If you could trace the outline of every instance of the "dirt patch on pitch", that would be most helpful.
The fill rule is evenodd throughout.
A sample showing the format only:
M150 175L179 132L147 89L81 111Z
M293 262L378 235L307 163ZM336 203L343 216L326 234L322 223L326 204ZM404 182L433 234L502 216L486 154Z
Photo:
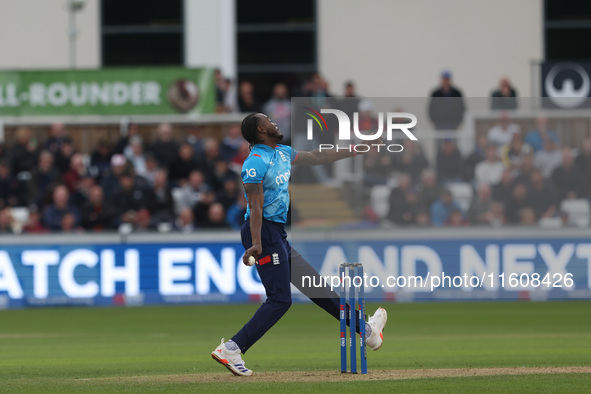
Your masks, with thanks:
M160 375L125 377L99 378L105 380L121 383L125 382L134 383L192 383L227 382L233 380L247 382L324 382L353 380L358 381L387 380L421 379L430 378L463 377L517 375L546 374L587 373L591 373L591 367L538 367L506 368L474 368L440 369L387 370L370 370L367 375L355 374L343 374L331 371L302 371L280 372L259 372L250 377L235 377L228 372L224 373L219 373L176 375ZM82 381L96 379L77 379Z

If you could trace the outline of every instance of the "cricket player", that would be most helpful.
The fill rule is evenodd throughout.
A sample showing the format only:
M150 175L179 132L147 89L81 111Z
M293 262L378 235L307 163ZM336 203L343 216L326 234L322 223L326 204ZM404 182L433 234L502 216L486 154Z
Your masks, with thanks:
M244 119L241 126L242 136L251 144L251 152L243 165L241 174L248 203L245 221L241 229L241 238L245 251L243 261L247 266L252 255L257 262L256 267L266 292L267 299L238 333L225 343L223 338L220 344L211 354L214 359L223 365L235 375L244 376L251 376L254 372L247 368L241 356L275 324L290 308L292 301L290 283L292 283L315 303L337 319L339 319L339 296L329 288L317 289L303 288L301 279L302 275L319 276L315 270L288 242L284 226L286 222L289 204L289 194L288 187L291 171L291 165L321 165L354 156L355 152L330 150L306 152L297 152L289 146L279 144L283 136L275 123L267 116L261 113L252 113ZM379 308L366 324L366 345L377 351L383 343L382 332L387 320L387 314L384 308ZM350 315L347 306L346 317ZM359 323L356 326L359 333Z

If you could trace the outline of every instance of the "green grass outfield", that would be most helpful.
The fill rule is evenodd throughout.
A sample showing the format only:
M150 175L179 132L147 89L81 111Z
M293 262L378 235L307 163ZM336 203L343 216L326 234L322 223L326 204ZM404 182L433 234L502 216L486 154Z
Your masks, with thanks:
M56 308L0 311L0 392L18 391L27 392L128 392L161 391L180 392L214 391L247 392L368 392L582 392L591 390L591 302L537 302L385 304L389 317L384 346L378 352L368 351L369 375L340 375L338 322L312 304L295 303L287 314L245 357L246 365L256 372L252 378L235 377L211 359L210 354L222 337L229 339L250 317L258 305L178 306L130 308ZM367 307L372 313L376 306L371 304Z

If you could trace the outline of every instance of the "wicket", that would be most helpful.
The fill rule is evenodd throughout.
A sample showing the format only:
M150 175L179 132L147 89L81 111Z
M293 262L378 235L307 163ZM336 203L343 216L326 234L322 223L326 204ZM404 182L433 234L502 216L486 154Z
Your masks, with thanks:
M350 373L357 373L357 355L356 351L357 343L356 339L357 323L359 326L359 331L360 335L359 346L361 373L367 375L367 364L365 340L365 304L363 282L363 266L359 263L342 263L339 271L340 281L340 335L341 369L341 373L347 373L347 347L346 334L347 316L349 319L349 327ZM347 290L349 294L349 307L347 312ZM347 286L345 278L348 278L348 286Z

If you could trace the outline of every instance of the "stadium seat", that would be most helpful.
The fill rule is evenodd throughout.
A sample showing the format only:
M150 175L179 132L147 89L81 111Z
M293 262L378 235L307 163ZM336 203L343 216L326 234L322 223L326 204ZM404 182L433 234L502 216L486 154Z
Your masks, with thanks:
M473 194L472 186L468 183L458 182L447 184L447 186L452 194L453 198L459 205L463 212L467 212L471 202Z
M372 187L370 197L371 201L371 205L376 214L382 219L386 217L389 211L389 199L391 192L391 187L384 185L377 185Z
M590 223L591 209L588 200L584 199L567 199L562 201L560 209L568 215L568 223L575 226L580 227L588 227Z

